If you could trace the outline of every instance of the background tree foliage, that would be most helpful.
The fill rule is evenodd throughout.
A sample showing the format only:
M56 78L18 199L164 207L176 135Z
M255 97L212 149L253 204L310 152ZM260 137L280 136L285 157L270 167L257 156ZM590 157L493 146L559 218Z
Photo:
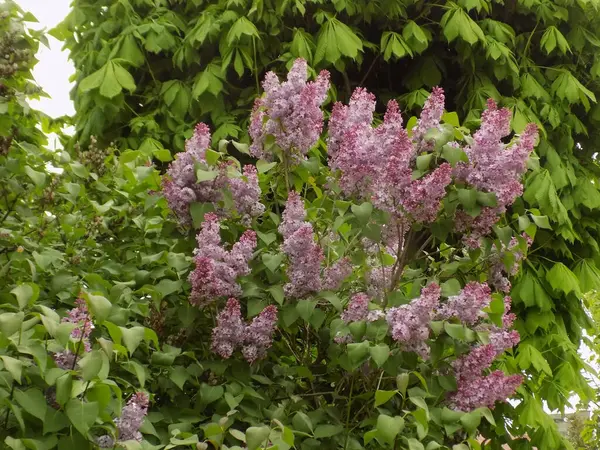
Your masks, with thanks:
M514 284L513 291L522 339L518 360L521 368L538 373L528 381L529 397L520 405L518 419L523 425L550 427L549 420L540 411L545 400L551 409L562 408L573 390L584 397L590 394L580 373L584 366L576 352L583 330L589 326L579 294L600 284L597 208L600 204L595 156L600 110L596 104L600 67L599 4L597 0L471 0L443 1L389 0L374 1L344 0L327 1L287 0L150 1L140 0L100 1L75 0L73 12L53 33L64 41L77 67L77 86L73 93L77 111L78 136L85 141L92 133L137 149L178 152L196 121L207 120L215 130L214 142L228 135L245 139L241 123L259 90L258 81L267 69L283 70L295 57L305 57L315 69L331 69L335 86L345 86L336 97L345 100L356 85L363 85L383 98L398 98L409 112L423 103L428 89L440 83L447 92L449 110L456 110L466 126L474 124L489 96L514 111L513 129L520 132L529 120L540 125L543 138L538 148L539 167L528 176L523 200L513 207L516 228L528 229L532 213L546 215L548 220L535 218L540 228L524 272Z

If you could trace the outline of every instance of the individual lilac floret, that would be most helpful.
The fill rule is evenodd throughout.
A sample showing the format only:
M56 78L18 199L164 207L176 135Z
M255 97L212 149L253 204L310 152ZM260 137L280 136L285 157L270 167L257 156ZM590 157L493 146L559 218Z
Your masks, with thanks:
M439 285L433 283L423 289L420 297L412 301L408 304L397 307L390 308L387 312L386 317L393 339L402 345L406 351L412 351L417 353L425 359L429 354L429 348L426 343L429 337L430 329L429 325L434 316L435 311L438 305L441 291Z
M296 162L302 159L318 140L323 128L323 113L320 107L326 98L329 87L329 72L322 70L314 82L307 82L308 74L308 67L305 59L297 59L288 74L287 81L281 83L276 75L272 72L267 73L263 82L265 93L263 97L256 100L252 114L249 132L252 139L252 144L250 148L252 155L259 158L268 157L267 137L272 136L276 145L290 158L290 162Z
M469 282L458 295L450 297L447 302L440 307L438 313L441 319L457 318L466 325L473 325L486 316L483 310L491 303L491 290L487 284L474 282Z
M190 297L190 302L195 305L202 306L215 300L219 297L241 295L241 288L237 282L237 278L248 274L250 270L248 265L257 243L255 231L249 230L245 232L229 252L221 244L219 217L212 213L207 213L204 218L201 231L197 235L198 246L195 251L194 263L196 267L190 274L189 279L192 286L192 291Z
M220 356L225 359L229 358L236 349L240 348L245 359L251 364L265 357L268 350L271 346L278 319L276 307L272 305L268 306L248 325L242 320L240 304L236 299L231 298L224 309L217 315L217 326L213 329L211 349Z
M76 325L69 336L77 342L77 347L79 351L87 352L91 351L91 345L89 339L90 334L94 328L85 300L78 298L75 302L76 307L70 310L67 314L61 321L61 323L71 323ZM54 359L58 367L67 370L71 370L75 368L76 362L79 356L68 349L54 355Z

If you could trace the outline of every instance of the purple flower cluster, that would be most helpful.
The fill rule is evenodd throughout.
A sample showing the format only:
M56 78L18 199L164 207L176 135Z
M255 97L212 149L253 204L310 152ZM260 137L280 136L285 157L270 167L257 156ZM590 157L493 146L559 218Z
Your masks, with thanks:
M250 230L246 231L228 252L222 245L220 234L220 223L218 217L212 213L208 213L197 236L198 246L195 251L195 269L190 273L189 280L192 286L192 291L190 297L190 302L198 306L202 306L215 300L219 297L241 295L241 289L237 281L238 277L246 275L250 272L248 265L257 243L255 231Z
M91 351L91 346L89 337L94 327L85 300L78 298L75 302L75 308L71 309L61 321L61 323L71 323L76 325L70 335L77 343L77 350L87 352ZM67 370L71 370L75 368L76 361L78 358L78 354L74 353L71 350L67 349L54 355L54 359L58 367Z
M351 275L353 270L350 260L347 258L341 258L330 266L324 269L322 284L322 289L327 290L335 290L339 289L345 279Z
M443 110L443 90L436 88L426 103L422 116L417 125L412 142L402 125L402 119L397 102L389 101L382 125L372 128L373 116L375 108L375 97L364 89L358 87L352 96L348 106L336 103L333 109L329 126L328 150L331 168L340 172L339 184L345 195L360 194L371 198L375 206L397 217L409 215L417 222L430 222L435 220L448 185L451 181L452 167L448 164L442 164L431 172L420 179L412 180L412 170L416 155L430 147L424 140L424 134L429 128L438 126Z
M312 224L305 220L306 216L303 199L294 191L290 191L282 216L282 220L278 229L284 238L282 249L288 258L288 265L287 269L288 281L284 287L285 294L294 297L302 297L323 289L332 290L338 289L342 283L352 272L351 262L345 258L340 259L330 266L322 270L321 265L324 259L324 254L322 249L315 239L315 235Z
M148 411L149 401L148 397L145 393L139 392L131 397L122 411L120 417L115 420L115 424L118 430L118 441L123 442L133 440L140 442L142 441L142 435L139 430ZM97 444L102 448L112 448L115 444L113 438L107 434L97 439Z
M491 300L491 290L487 284L474 282L469 282L462 290L459 294L448 298L448 301L439 308L438 313L439 317L443 319L448 319L453 317L457 318L462 322L468 325L473 325L486 316L482 310L490 304Z
M498 109L496 103L490 98L487 109L482 115L480 129L474 134L472 145L464 149L470 162L457 167L456 175L461 179L479 190L496 194L497 204L494 208L485 208L482 214L474 218L464 215L461 219L460 229L470 229L477 236L486 234L497 219L516 198L522 194L523 188L520 180L526 169L526 163L538 137L538 131L535 124L529 124L516 141L509 145L503 144L502 139L510 134L510 126L511 114L507 108Z
M508 376L500 370L494 371L487 375L483 374L491 365L497 355L496 350L492 344L476 347L468 354L456 360L453 364L457 380L458 389L450 397L450 403L456 409L462 411L469 411L481 407L493 408L497 401L503 401L512 396L523 380L522 375L512 375Z
M342 313L341 318L344 322L348 323L358 321L366 320L369 312L368 305L369 307L369 297L363 293L359 293L352 296L344 312Z
M278 312L276 307L272 305L268 306L248 325L242 320L240 304L235 298L230 298L227 302L226 307L217 315L217 324L212 333L212 351L226 359L230 357L236 349L240 348L245 359L251 364L266 356L266 351L271 347L278 318Z
M193 136L186 142L185 151L176 155L176 159L170 165L167 171L167 175L163 180L163 192L171 209L175 212L181 222L185 224L191 224L190 206L193 202L212 203L221 214L227 212L218 205L223 199L223 190L229 190L232 196L235 208L239 215L255 217L263 213L265 207L260 202L260 191L256 168L250 165L243 167L243 176L237 177L229 177L228 172L229 163L221 163L216 169L218 173L214 179L200 182L197 181L196 172L197 166L206 164L205 154L210 144L210 132L207 125L200 123L196 126Z
M323 113L320 107L326 98L329 87L329 72L322 70L314 82L307 82L308 74L307 61L297 58L287 76L287 81L281 83L275 73L271 72L267 73L263 82L265 93L263 97L256 100L252 114L249 132L252 139L252 144L250 148L252 155L258 158L269 158L267 137L272 136L276 145L294 161L301 160L318 140L323 128Z
M391 308L387 310L386 319L390 327L392 338L396 341L401 344L406 351L414 351L426 359L429 354L429 348L426 342L429 337L430 327L430 321L434 318L435 311L438 306L441 292L439 285L433 283L423 289L420 297L412 301L408 304Z

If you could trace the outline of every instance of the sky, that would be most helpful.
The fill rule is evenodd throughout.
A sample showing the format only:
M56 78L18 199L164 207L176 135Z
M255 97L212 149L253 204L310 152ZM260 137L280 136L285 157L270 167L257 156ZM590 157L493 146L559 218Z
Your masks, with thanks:
M54 118L64 115L72 115L75 111L69 93L73 84L69 82L69 78L75 71L72 62L68 60L68 51L61 51L62 43L48 34L49 48L41 44L37 57L39 61L34 69L33 74L37 82L50 97L29 102L33 108L40 110ZM39 23L27 23L31 29L43 29L50 30L65 18L70 8L70 0L14 0L22 9L30 12L38 19ZM49 147L57 146L58 142L55 136L49 136Z

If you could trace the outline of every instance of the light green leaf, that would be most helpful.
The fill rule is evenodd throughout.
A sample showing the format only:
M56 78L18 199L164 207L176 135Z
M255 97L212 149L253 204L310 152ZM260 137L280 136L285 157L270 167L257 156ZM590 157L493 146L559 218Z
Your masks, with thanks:
M88 431L97 418L99 411L99 407L97 402L87 402L76 399L71 399L67 404L65 408L66 415L73 425L82 435L86 436Z
M382 367L389 358L390 354L390 347L386 344L380 344L370 347L369 351L372 359L378 367Z
M41 391L35 388L31 388L26 391L16 390L14 392L14 398L23 408L26 412L43 421L46 414L46 408L47 408L45 396Z
M397 394L397 391L391 391L377 390L375 393L375 401L374 406L377 407L388 402L391 399Z
M40 289L38 285L34 283L24 283L12 289L10 293L14 294L17 299L18 305L21 310L25 309L28 305L32 305L37 299L39 297Z

